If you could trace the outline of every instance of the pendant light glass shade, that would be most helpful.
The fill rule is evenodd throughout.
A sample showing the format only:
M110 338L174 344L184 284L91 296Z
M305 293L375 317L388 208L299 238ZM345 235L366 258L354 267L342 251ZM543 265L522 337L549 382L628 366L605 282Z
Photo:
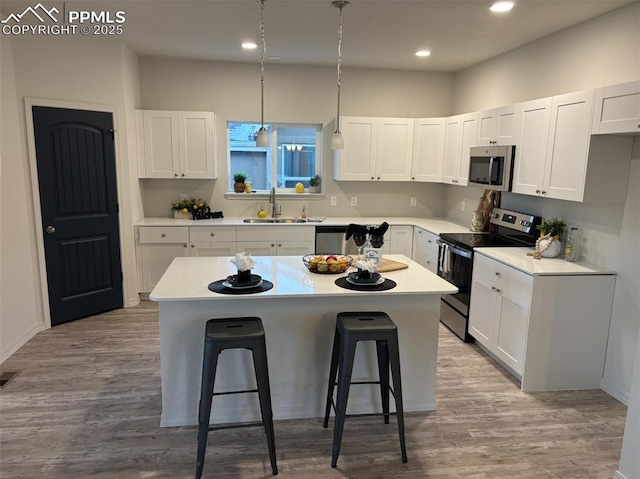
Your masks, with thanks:
M340 104L341 82L341 53L342 45L343 23L342 18L343 8L349 5L350 1L340 0L332 1L332 5L339 9L338 47L337 78L337 106L336 125L336 129L332 136L330 146L331 149L344 149L344 143L342 134L340 130Z
M264 60L266 52L266 47L264 25L264 4L265 0L261 0L261 20L260 24L261 42L261 58L260 62L261 70L261 127L258 132L256 138L256 147L269 147L269 135L264 126Z

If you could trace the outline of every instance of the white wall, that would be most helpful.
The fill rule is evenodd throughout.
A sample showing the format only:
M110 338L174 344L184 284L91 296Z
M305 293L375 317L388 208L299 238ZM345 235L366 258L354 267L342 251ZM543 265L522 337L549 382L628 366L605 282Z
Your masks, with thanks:
M138 173L129 169L130 137L134 130L130 120L133 108L138 105L139 99L136 55L121 46L117 39L90 37L49 37L27 36L11 38L3 36L2 82L2 167L2 284L2 314L0 324L2 334L0 359L5 359L34 334L34 329L44 327L44 311L49 309L41 300L38 252L35 240L40 219L35 217L27 145L24 98L29 97L50 100L101 105L115 110L116 142L116 164L118 179L118 195L121 205L131 205L140 204L137 182L129 183ZM120 208L125 305L138 302L133 237L133 225L135 210Z
M180 192L208 200L214 210L221 210L228 216L254 216L260 206L269 207L263 198L250 201L224 199L227 186L226 122L231 120L260 121L260 74L259 65L142 57L140 61L142 105L145 109L209 110L216 112L218 180L141 180L145 216L170 216L170 203L179 200ZM343 72L341 110L344 115L363 116L417 117L447 116L452 108L452 74L358 69L345 68ZM325 147L322 191L328 196L323 200L306 201L308 214L339 216L347 215L440 216L444 214L444 185L341 182L333 181L331 151ZM336 113L336 73L334 67L299 66L267 64L265 70L265 122L308 122L326 125L326 133L330 133L331 123ZM299 214L303 201L283 200L281 204L285 215ZM332 208L329 204L330 195L338 196L338 207ZM352 195L358 195L358 207L347 206ZM418 197L418 207L409 207L410 196Z
M33 224L33 211L29 165L26 150L26 138L24 134L24 120L20 119L19 110L22 106L17 98L11 38L0 34L1 63L0 78L0 154L1 161L0 180L0 363L32 337L38 331L44 329L44 321L41 300L40 283L37 268L36 247Z

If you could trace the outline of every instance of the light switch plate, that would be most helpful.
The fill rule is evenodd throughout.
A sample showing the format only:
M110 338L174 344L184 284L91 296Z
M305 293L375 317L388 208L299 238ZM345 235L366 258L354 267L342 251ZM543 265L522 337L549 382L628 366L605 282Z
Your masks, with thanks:
M413 207L417 206L417 197L410 197L410 206Z
M355 207L356 205L357 207L357 198L356 196L352 196L350 201L350 205Z
M337 206L337 197L335 196L331 196L330 198L330 202L331 206Z

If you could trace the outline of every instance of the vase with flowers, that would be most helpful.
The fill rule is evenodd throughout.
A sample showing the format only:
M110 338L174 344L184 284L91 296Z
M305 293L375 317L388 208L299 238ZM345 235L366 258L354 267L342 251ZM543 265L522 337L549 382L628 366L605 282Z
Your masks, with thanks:
M317 174L309 179L309 193L319 193L320 191L321 179L320 175Z
M246 173L241 172L237 172L233 174L234 184L234 192L239 193L244 193L245 191L245 182L248 176Z
M552 218L548 219L544 219L541 224L536 227L541 233L540 237L536 242L534 258L547 257L553 258L559 255L562 249L562 239L566 224L564 220L557 218Z
M189 198L191 199L185 199L171 204L171 209L176 219L195 219L195 213L200 210L209 209L207 202L201 199Z

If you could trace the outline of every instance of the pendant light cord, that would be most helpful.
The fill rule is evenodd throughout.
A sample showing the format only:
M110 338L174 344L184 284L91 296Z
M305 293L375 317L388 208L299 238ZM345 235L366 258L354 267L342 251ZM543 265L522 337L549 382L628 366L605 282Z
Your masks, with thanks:
M339 124L340 126L340 105L341 83L341 63L342 65L341 56L342 47L343 27L343 4L339 4L339 18L338 41L338 51L337 74L337 131L340 131Z
M264 14L265 8L264 1L266 0L261 0L261 21L260 25L261 41L261 129L264 129L264 81L265 83L264 74L264 60L266 49L265 35L264 22Z

